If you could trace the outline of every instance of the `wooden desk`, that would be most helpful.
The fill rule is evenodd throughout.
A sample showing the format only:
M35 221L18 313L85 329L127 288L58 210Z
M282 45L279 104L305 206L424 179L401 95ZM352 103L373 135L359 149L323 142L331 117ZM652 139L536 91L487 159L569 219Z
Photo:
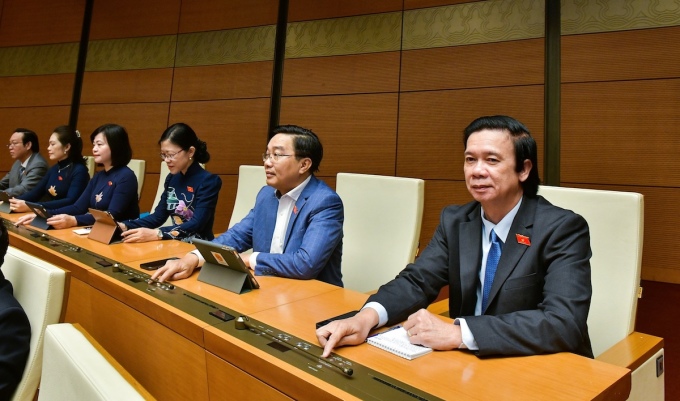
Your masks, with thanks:
M10 232L10 244L72 272L66 318L68 322L79 323L153 395L161 400L214 400L237 397L275 399L357 399L350 394L249 344L230 335L220 328L233 322L211 324L171 306L158 297L132 287L96 269L82 264L44 243L32 241ZM567 353L543 356L480 359L466 352L434 352L411 362L367 345L338 349L337 354L443 399L592 399L625 400L630 389L630 372L626 369ZM190 279L174 282L179 287L316 345L314 323L361 306L367 295L315 281L294 280L271 277L257 277L262 289L239 295L199 282L195 273ZM111 259L120 261L135 269L145 261L181 255L194 247L176 240L130 245L104 245L79 237L70 230L50 230L49 235Z

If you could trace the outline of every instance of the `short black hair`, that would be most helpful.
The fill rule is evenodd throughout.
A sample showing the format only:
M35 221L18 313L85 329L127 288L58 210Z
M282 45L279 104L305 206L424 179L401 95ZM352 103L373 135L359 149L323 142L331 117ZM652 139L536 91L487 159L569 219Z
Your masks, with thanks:
M293 142L296 159L309 158L311 159L312 163L310 170L313 174L318 171L323 157L323 147L319 138L312 130L295 125L280 125L272 130L272 135L283 134L293 135Z
M468 139L472 134L485 129L507 131L510 135L514 145L516 166L515 168L516 172L522 171L525 159L531 160L532 167L526 180L521 183L524 194L530 197L536 197L540 183L540 179L538 170L537 149L537 144L527 128L520 122L514 118L502 115L496 115L494 116L486 116L477 118L466 127L464 131L464 147L467 148L467 143Z
M99 133L103 133L111 150L112 167L125 166L129 163L132 158L132 151L128 134L124 127L117 124L112 124L105 124L95 129L90 136L92 143Z
M18 128L13 132L22 133L22 138L23 146L30 142L31 144L31 151L34 153L39 153L39 142L37 134L33 131L29 129L23 128Z

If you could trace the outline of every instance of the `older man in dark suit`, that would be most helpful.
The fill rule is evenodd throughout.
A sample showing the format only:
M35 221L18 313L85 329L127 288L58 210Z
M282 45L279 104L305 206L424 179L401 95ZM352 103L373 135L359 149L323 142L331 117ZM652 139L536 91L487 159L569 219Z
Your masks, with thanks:
M584 219L573 212L556 207L537 194L539 180L536 143L524 125L507 116L492 116L476 119L464 131L464 170L467 188L475 200L463 206L448 206L442 211L440 223L430 243L418 259L370 298L362 310L353 318L332 322L316 331L326 357L335 346L359 344L363 342L372 328L402 322L412 342L439 350L470 349L480 356L499 355L527 355L567 351L593 357L586 323L591 300L589 229ZM425 309L448 284L450 315L455 318L453 325L443 321Z
M13 295L13 288L0 269L0 400L10 400L22 376L29 353L31 331L28 319L24 311ZM8 236L5 226L0 223L0 266L4 263L4 259L8 246Z
M49 165L39 152L39 144L37 135L33 131L22 128L17 128L11 137L8 146L11 157L16 160L12 166L10 171L0 181L0 189L7 193L11 197L19 196L30 190L37 185L46 173Z

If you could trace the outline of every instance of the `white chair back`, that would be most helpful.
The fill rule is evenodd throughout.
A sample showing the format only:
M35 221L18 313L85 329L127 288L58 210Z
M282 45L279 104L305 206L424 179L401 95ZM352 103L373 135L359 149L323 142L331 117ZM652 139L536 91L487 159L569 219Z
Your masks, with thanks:
M92 178L95 172L95 166L94 157L92 156L84 156L85 163L88 170L88 172L90 176L90 178Z
M420 179L345 173L337 173L336 191L342 199L344 207L344 229L342 264L343 284L347 288L363 292L372 291L393 278L410 263L414 261L417 252L421 227L424 198L424 181Z
M573 211L586 219L590 230L592 255L591 262L591 279L593 290L588 324L594 355L598 355L629 335L634 329L641 270L644 221L644 208L643 195L636 193L544 186L540 186L539 194L555 205Z
M44 350L44 361L42 371L42 378L38 401L89 400L126 401L151 399L146 391L93 339L78 325L63 323L48 326L45 333Z
M135 173L138 181L138 200L141 196L141 193L145 177L145 167L146 161L141 159L133 159L128 163L128 167Z
M255 203L256 197L262 187L266 185L266 177L263 165L254 166L252 165L240 165L237 190L234 206L229 224L230 227L239 222L246 216L253 207Z
M11 401L33 401L40 380L43 360L43 341L46 325L58 323L62 315L64 300L65 287L67 282L67 275L65 271L51 264L10 246L7 252L2 269L5 276L13 285L15 297L22 306L28 317L31 328L31 334L30 349L26 367L21 380Z

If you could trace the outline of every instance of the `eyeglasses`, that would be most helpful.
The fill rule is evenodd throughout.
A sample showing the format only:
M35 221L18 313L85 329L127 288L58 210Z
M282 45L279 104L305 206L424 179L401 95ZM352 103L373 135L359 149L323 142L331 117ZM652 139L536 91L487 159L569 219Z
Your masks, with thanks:
M159 155L162 161L163 160L171 160L171 161L175 160L176 156L180 153L186 150L183 149L173 154L160 153Z
M270 159L274 162L278 162L282 157L288 157L293 156L295 155L287 154L278 154L276 153L272 154L266 153L262 153L262 158L263 162L265 162L269 159Z
M7 148L16 147L22 144L21 142L11 142L5 146L7 146Z

